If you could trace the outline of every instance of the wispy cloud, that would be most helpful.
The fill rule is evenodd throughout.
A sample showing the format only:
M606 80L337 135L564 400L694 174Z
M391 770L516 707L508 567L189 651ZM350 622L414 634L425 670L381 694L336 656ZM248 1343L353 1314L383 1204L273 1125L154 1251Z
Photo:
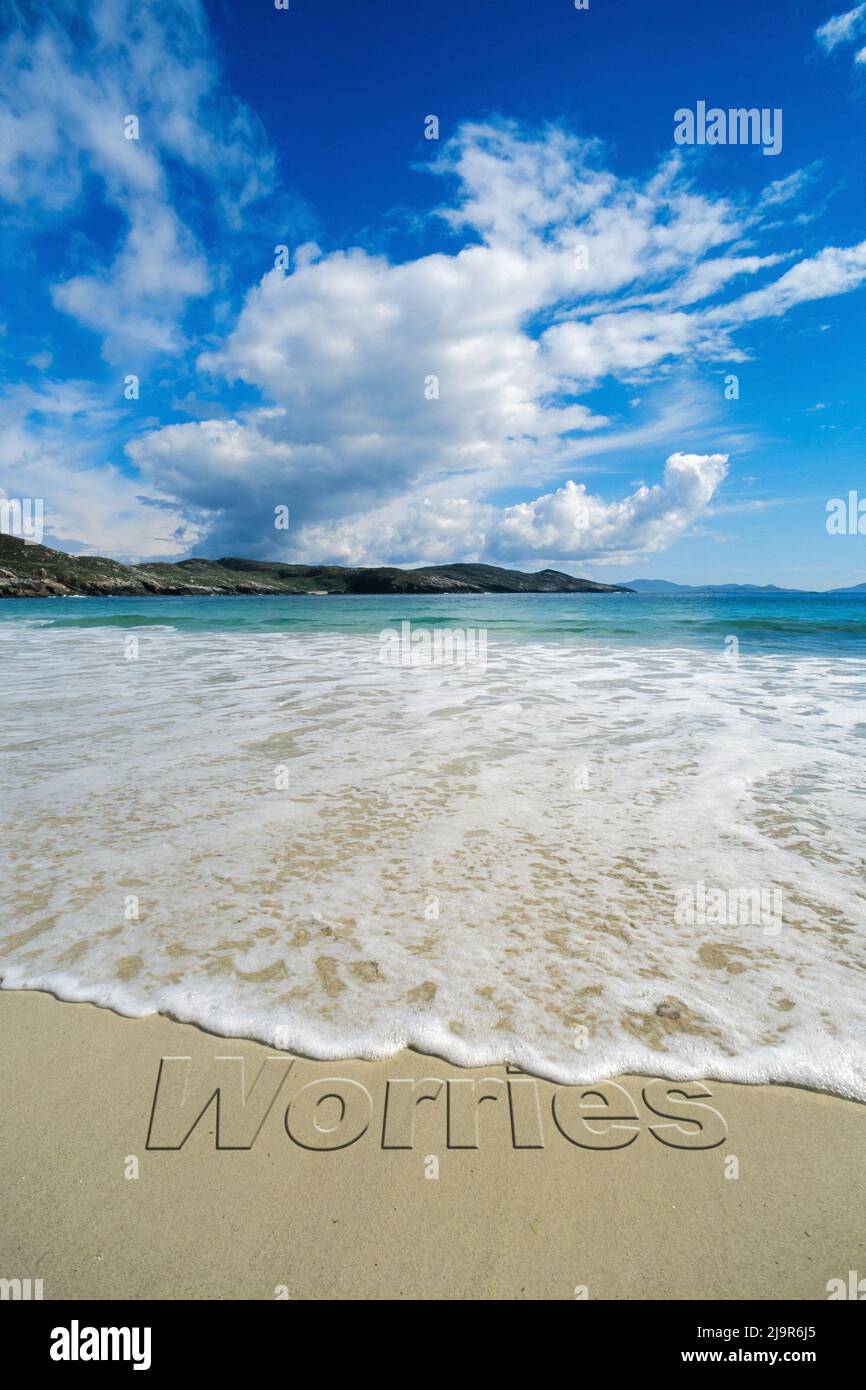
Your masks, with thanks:
M831 54L839 48L855 45L866 37L866 2L830 18L816 30L815 37L819 45L825 53ZM855 63L860 64L866 63L866 46L857 50L854 56Z
M184 345L181 322L188 301L206 295L213 285L207 258L175 206L176 168L184 169L186 200L193 209L197 193L206 196L208 211L235 225L247 204L273 191L275 162L257 120L247 108L223 94L204 14L198 0L162 0L142 6L134 0L100 0L83 12L78 5L61 3L20 22L0 45L0 194L24 225L74 212L96 185L103 207L120 216L125 227L113 255L81 274L58 279L53 290L55 304L103 337L105 357L114 362L140 362L152 353L176 352Z

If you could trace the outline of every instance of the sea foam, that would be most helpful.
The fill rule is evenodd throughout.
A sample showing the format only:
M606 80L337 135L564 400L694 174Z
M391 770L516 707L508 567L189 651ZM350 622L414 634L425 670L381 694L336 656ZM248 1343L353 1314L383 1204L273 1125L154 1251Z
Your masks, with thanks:
M125 628L25 628L2 626L5 829L0 880L0 968L6 988L38 988L138 1016L158 1010L229 1036L247 1036L318 1058L385 1057L407 1044L467 1065L508 1061L565 1083L635 1070L670 1077L793 1082L866 1099L866 965L862 690L866 661L814 655L752 656L732 665L721 651L492 639L485 669L388 667L379 661L377 637L337 633L185 632L155 625L138 630L137 659L126 659ZM780 904L779 921L730 911L731 901L762 890ZM690 895L705 906L690 919L677 906Z

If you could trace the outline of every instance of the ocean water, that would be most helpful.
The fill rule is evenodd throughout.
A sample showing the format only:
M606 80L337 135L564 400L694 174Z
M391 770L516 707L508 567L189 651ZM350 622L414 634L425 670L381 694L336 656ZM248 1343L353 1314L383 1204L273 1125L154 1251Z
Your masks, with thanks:
M542 595L420 598L365 597L27 600L0 602L3 833L0 839L0 970L5 988L40 988L137 1016L158 1010L229 1036L249 1036L315 1057L383 1057L408 1044L466 1065L509 1061L560 1081L591 1080L629 1070L667 1076L793 1082L866 1099L866 600L859 598L744 598ZM404 664L385 664L381 634L408 621L414 634L445 628L484 632L465 663L418 664L424 645L399 648Z

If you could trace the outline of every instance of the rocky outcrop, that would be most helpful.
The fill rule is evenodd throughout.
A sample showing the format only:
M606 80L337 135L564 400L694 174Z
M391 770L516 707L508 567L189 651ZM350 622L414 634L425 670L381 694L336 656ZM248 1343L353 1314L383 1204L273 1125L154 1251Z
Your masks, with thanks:
M479 564L458 564L405 570L393 567L347 568L335 566L310 566L227 558L217 560L191 559L175 563L164 562L131 566L99 556L74 556L40 545L30 545L15 537L0 534L0 597L105 596L141 595L290 594L318 593L387 594L582 592L591 593L632 592L620 586L606 585L549 570L531 574Z

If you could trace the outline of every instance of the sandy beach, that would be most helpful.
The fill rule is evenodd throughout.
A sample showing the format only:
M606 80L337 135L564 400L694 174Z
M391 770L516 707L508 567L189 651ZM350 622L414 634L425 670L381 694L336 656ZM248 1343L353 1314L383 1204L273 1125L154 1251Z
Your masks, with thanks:
M44 1299L641 1299L827 1299L827 1281L866 1267L866 1238L860 1217L866 1198L865 1134L863 1105L791 1087L731 1085L658 1082L630 1075L599 1086L557 1087L500 1066L471 1071L409 1051L379 1063L282 1058L257 1043L220 1038L156 1015L137 1020L26 990L0 992L2 1237L2 1277L42 1279ZM222 1066L221 1142L249 1145L217 1148L215 1103L195 1122L207 1067ZM674 1124L670 1092L683 1091L715 1112L683 1109L701 1122ZM216 1058L243 1058L248 1110L242 1114L229 1093L239 1066ZM411 1081L445 1082L434 1097L415 1106Z
M662 1376L669 1365L811 1362L827 1377L860 1352L856 1313L822 1305L866 1300L866 339L866 185L860 176L866 103L866 3L772 1L539 0L216 3L212 0L10 1L0 31L0 258L6 269L0 329L0 1305L15 1301L15 1350L35 1364L122 1361L128 1369L225 1379L230 1352L285 1375L291 1324L263 1301L591 1301L579 1344Z

